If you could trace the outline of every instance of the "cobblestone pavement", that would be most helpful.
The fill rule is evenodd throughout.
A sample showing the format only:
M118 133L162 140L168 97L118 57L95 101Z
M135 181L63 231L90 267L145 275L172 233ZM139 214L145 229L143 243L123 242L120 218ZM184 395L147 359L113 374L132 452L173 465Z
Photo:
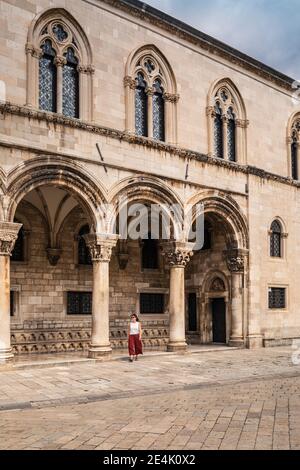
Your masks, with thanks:
M300 366L294 366L291 360L292 348L276 348L257 351L242 350L206 353L192 355L142 358L138 363L130 364L124 361L98 364L84 364L46 369L35 369L1 372L0 401L2 408L0 415L0 449L7 449L155 449L159 450L236 449L300 449Z

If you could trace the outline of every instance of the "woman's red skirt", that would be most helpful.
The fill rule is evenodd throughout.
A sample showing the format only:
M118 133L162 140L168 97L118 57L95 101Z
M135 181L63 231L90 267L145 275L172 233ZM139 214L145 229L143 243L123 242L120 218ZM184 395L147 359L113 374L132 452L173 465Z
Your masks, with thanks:
M143 353L142 346L142 342L140 339L139 334L135 335L129 335L128 343L129 355L131 356L135 356L142 355Z

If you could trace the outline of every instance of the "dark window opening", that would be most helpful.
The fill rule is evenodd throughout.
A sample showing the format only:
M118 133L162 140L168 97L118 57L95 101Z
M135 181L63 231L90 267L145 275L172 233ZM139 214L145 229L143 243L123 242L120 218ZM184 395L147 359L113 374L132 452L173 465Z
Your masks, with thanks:
M147 239L143 240L142 243L142 269L150 269L154 270L159 268L158 251L158 240L152 240L151 238L151 234L149 234Z
M270 249L270 253L271 257L275 257L280 258L282 257L282 231L281 224L277 221L272 222L271 230Z
M67 315L92 315L92 292L67 292Z
M78 61L72 48L69 48L64 56L67 61L63 68L63 114L68 117L77 118L79 117L79 74L77 69L78 67Z
M10 291L10 316L13 317L15 312L15 293L14 291Z
M92 261L89 249L88 248L85 241L84 236L90 233L90 229L88 225L84 225L80 230L78 236L79 237L78 244L78 264L81 265L88 265L88 266L92 265Z
M148 135L148 97L146 92L147 84L142 74L138 73L136 80L135 101L135 126L137 135L147 137Z
M297 141L294 141L291 146L291 157L292 173L292 177L294 180L298 180L298 145Z
M18 234L17 240L16 240L14 248L12 252L11 260L17 262L23 262L24 260L24 230L22 226Z
M157 140L164 141L165 139L165 104L163 95L164 91L161 84L160 80L156 80L154 83L153 106L153 138Z
M148 293L142 293L144 294L140 294L140 313L143 314L163 314L164 312L164 294Z
M57 106L56 102L57 96L57 73L56 69L55 60L56 55L55 51L52 47L52 44L50 40L46 40L42 46L42 50L43 54L39 61L39 106L41 110L53 112L57 112Z
M286 307L286 289L284 288L270 288L269 291L269 309L285 309Z

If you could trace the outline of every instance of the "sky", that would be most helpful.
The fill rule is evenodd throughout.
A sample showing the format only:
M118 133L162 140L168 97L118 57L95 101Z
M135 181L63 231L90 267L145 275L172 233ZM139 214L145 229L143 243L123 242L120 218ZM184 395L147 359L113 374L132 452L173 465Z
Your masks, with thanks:
M300 81L300 0L146 0L147 3L183 21L239 50L295 79Z

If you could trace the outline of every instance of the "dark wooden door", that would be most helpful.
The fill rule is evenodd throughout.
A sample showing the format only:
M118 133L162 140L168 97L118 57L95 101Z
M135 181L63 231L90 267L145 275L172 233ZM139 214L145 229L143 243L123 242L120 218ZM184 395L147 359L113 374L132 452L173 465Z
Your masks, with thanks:
M197 324L197 298L196 293L190 293L188 296L188 331L191 332L196 332L198 331Z
M218 298L216 299L212 299L212 311L213 333L213 343L219 343L226 344L226 306L224 298Z

